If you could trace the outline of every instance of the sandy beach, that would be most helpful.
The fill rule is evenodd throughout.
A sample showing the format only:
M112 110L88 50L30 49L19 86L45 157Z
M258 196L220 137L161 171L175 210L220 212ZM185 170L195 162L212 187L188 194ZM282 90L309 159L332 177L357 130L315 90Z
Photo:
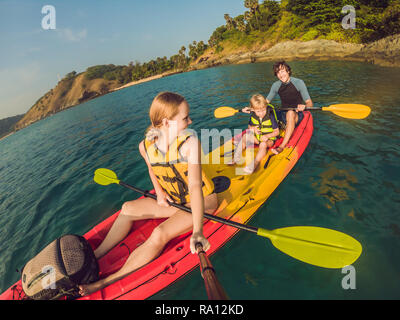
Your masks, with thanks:
M111 90L111 92L117 91L128 87L136 85L142 83L158 79L163 77L167 75L165 74L159 74L161 75L156 75L151 77L145 78L137 81L133 81L122 86Z
M172 75L182 73L187 71L185 71L182 70L178 71L171 71L167 72L157 75L141 79L142 80L134 81L130 82L122 86L111 90L110 92L118 91L119 90L132 86L142 83L147 82L154 80L159 79L163 77L170 76ZM188 71L192 71L193 70L188 70Z
M8 137L14 133L15 132L11 132L6 135L2 137L0 137L0 140L5 139L7 137Z

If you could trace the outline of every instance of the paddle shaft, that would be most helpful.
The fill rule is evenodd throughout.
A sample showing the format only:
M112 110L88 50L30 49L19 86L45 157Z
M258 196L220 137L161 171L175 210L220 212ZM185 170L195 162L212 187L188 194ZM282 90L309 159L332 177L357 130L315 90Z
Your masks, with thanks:
M298 108L296 107L289 107L285 108L276 108L277 111L281 110L284 111L296 110ZM306 107L305 110L322 110L323 107ZM242 109L239 109L238 112L240 113L244 113L246 112L242 112Z
M287 108L277 108L278 112L279 110L286 111L295 110L298 108L294 107L291 107ZM322 107L306 107L305 110L322 110Z
M364 119L368 117L371 112L371 108L365 105L357 104L337 104L326 107L327 106L317 107L307 107L303 110L324 111L328 111L333 113L338 116L349 119ZM214 114L216 118L223 118L230 117L238 113L249 113L248 111L244 112L243 111L244 108L239 109L235 109L227 106L223 106L215 110ZM298 107L295 106L291 107L276 108L277 111L291 111L289 110L297 111ZM249 107L246 107L251 111L253 110Z
M195 246L199 259L200 264L201 274L204 280L206 290L209 300L228 300L228 296L218 280L216 276L215 271L210 261L203 248L202 244L198 242ZM157 199L156 195L153 194L148 191L142 190L140 189L125 183L123 181L119 181L119 185L130 189L150 198ZM231 224L236 225L236 223L204 213L204 215L206 218L225 223L226 224ZM191 213L190 209L184 206L177 204L168 202L169 204L180 209L185 211ZM237 224L237 229L241 224ZM255 231L257 234L257 229Z
M204 280L206 290L209 300L228 300L228 296L218 280L216 276L215 271L207 255L203 249L201 243L196 243L196 250L199 258L200 264L201 274Z
M248 231L270 240L273 246L292 257L301 261L314 265L327 268L342 268L347 265L351 265L360 255L362 251L362 246L357 240L341 232L324 228L303 226L282 228L274 230L269 230L261 228L257 228L249 226L208 214L204 213L205 218L242 230ZM94 180L97 184L106 185L115 183L156 200L158 196L148 191L144 191L118 180L117 176L112 170L102 168L96 170ZM192 213L190 208L177 204L168 202L170 205L189 213Z
M233 227L236 228L247 231L257 234L258 232L258 228L249 226L232 221L216 216L211 215L206 213L204 213L204 217L210 220L211 220L225 224ZM119 181L119 185L120 185L127 188L137 192L147 197L157 200L157 196L156 195L149 192L150 191L145 191L135 187L123 182L124 181ZM192 213L190 208L184 206L179 204L168 202L171 206L175 207L189 213Z

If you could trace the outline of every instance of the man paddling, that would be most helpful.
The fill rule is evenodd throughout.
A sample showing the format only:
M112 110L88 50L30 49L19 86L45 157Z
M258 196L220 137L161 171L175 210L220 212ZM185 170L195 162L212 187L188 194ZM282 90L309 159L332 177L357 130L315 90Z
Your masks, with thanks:
M267 103L269 104L277 94L280 96L282 108L297 108L293 110L286 111L277 109L277 116L278 120L284 123L286 127L285 135L283 140L279 147L270 150L275 154L278 154L283 151L293 133L296 126L300 123L304 116L303 111L307 108L313 107L313 103L311 99L306 86L303 80L297 78L291 77L292 72L290 66L284 61L280 61L274 64L273 69L275 75L279 80L274 83L273 84L267 98ZM250 113L251 109L247 107L242 110L242 112Z

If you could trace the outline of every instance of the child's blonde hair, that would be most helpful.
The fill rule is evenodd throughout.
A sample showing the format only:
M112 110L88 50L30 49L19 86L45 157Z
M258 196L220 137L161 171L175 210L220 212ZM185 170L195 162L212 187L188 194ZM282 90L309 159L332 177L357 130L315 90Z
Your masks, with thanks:
M268 103L267 102L266 98L262 95L260 94L256 94L252 96L250 100L250 105L252 109L263 109L267 108Z
M179 106L185 101L184 97L178 94L170 92L160 92L154 99L150 107L149 115L151 122L151 126L147 129L146 136L147 140L152 140L156 139L159 135L159 129L162 125L162 120L166 118L170 120L176 116L179 112Z

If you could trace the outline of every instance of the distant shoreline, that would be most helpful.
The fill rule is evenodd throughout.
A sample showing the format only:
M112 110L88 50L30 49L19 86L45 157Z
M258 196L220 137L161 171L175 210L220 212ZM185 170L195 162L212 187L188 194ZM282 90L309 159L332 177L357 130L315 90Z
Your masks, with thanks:
M130 82L122 86L111 90L110 92L112 92L124 89L125 88L133 86L138 84L147 82L158 79L164 77L164 75L162 74L158 75L157 75L150 77L135 81Z
M0 138L0 141L6 138L7 137L8 137L15 133L15 131L11 132L4 136Z
M182 73L211 68L224 65L232 65L282 60L293 61L324 61L328 60L355 61L381 66L394 67L400 67L400 33L368 44L363 44L341 43L331 40L322 40L300 41L293 40L281 42L267 49L253 50L242 48L228 54L221 55L214 52L210 51L202 56L186 70L175 70L130 82L126 84L99 94L94 95L85 99L82 97L78 104L71 105L55 112L56 113L71 107L75 107L85 102L100 96L140 84L148 82L172 75ZM22 129L30 125L47 117L47 115L32 122L20 129L11 132L0 139L1 140ZM87 93L84 89L83 93Z
M167 72L157 75L135 81L130 82L120 87L110 90L110 92L109 93L117 91L139 84L155 80L165 77L170 76L176 74L188 72L194 70L189 70L185 71L179 71Z

